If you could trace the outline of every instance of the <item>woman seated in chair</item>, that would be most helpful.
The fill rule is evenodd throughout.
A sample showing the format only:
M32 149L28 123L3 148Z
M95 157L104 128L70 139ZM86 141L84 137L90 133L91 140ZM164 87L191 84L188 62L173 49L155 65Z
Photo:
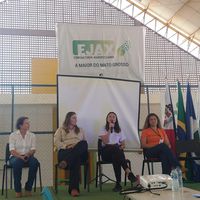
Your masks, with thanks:
M85 136L83 130L77 126L77 116L75 112L68 112L63 123L63 126L59 128L56 132L54 136L54 143L58 150L58 157L59 167L64 169L68 168L70 172L69 179L69 193L73 196L79 196L79 172L81 163L85 162L87 161L88 151L88 145L85 139Z
M123 149L125 148L125 138L126 138L119 125L118 119L116 114L113 112L109 112L106 118L106 124L104 128L102 130L100 134L100 137L102 141L102 151L101 156L103 161L110 162L112 162L116 179L116 184L114 188L113 187L113 191L117 192L121 190L122 189L121 182L121 166L124 170L128 178L132 183L136 181L136 177L134 175L130 170L128 167L124 153Z
M154 113L150 113L146 118L141 137L141 143L142 147L144 150L145 156L148 158L159 158L162 164L162 173L165 174L170 174L172 168L180 167L180 165L178 161L174 155L171 150L171 146L167 136L164 130L161 126L160 120L156 114Z
M34 133L30 132L29 130L30 126L28 117L21 117L17 120L16 125L17 131L14 132L10 134L9 139L9 149L11 153L10 159L9 161L12 167L13 167L14 179L14 186L16 194L16 197L21 197L22 195L21 180L22 173L22 169L25 165L29 167L28 179L25 185L25 190L26 196L31 196L31 192L33 183L36 176L37 171L38 167L38 161L34 156L36 149L36 139Z

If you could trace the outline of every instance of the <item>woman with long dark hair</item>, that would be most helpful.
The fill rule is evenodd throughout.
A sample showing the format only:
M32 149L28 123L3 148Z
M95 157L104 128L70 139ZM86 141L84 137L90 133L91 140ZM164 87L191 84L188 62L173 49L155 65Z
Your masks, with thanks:
M121 190L122 189L121 182L121 167L123 168L126 173L126 174L131 182L135 182L136 178L129 168L127 164L123 149L125 148L125 139L126 139L125 135L121 130L116 113L112 112L109 112L106 117L106 123L100 134L100 138L101 138L103 144L102 151L102 160L109 162L112 162L115 174L116 180L116 184L114 188L113 187L113 191L117 192Z
M79 128L77 125L77 117L75 112L68 112L66 115L64 122L62 127L58 128L54 136L54 143L58 150L58 157L59 167L64 169L68 167L70 172L69 179L69 193L73 196L79 196L80 191L79 190L79 171L81 163L86 161L87 160L88 152L88 145L85 139L85 135L83 129Z
M172 168L180 167L180 165L178 161L171 151L171 146L167 136L164 130L161 126L160 120L156 114L154 113L150 113L146 118L143 129L141 137L141 144L145 154L148 158L158 158L161 160L162 166L162 173L165 174L170 174Z

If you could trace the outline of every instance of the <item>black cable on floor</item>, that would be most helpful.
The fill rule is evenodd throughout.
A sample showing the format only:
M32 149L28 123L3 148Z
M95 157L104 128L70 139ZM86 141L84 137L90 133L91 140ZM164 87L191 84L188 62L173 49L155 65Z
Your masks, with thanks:
M158 193L152 192L153 190L166 189L168 185L166 183L165 186L156 188L150 188L150 185L148 186L149 188L144 188L142 185L138 184L138 185L132 188L126 189L121 191L120 194L123 195L131 194L136 193L143 193L148 191L155 195L161 195Z

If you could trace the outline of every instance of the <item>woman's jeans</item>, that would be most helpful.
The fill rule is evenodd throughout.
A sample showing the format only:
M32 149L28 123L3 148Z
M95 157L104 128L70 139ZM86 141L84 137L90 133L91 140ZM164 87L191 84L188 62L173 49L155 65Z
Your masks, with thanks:
M162 143L150 148L148 148L144 149L144 152L147 158L159 158L162 164L162 173L165 174L170 174L172 168L177 168L175 167L180 166L180 164L177 159L174 155L171 150L166 144Z
M66 161L70 172L69 179L69 192L70 194L72 189L76 189L79 190L79 172L81 163L85 163L87 161L88 157L88 146L87 142L83 140L76 144L73 148L65 149L60 149L58 153L58 162L65 161Z
M102 148L102 160L107 162L111 162L113 164L114 174L115 172L116 181L119 185L121 181L121 166L125 171L128 167L124 153L125 152L121 149L120 149L118 145L106 145L106 146Z
M26 162L23 160L19 158L12 156L9 161L11 166L13 167L14 180L14 184L15 192L21 192L22 188L21 183L22 172L22 168L27 165L29 169L28 175L28 179L25 185L25 190L27 191L31 191L32 189L33 183L35 179L37 173L38 165L39 164L37 159L34 157L33 156L29 157L27 161Z

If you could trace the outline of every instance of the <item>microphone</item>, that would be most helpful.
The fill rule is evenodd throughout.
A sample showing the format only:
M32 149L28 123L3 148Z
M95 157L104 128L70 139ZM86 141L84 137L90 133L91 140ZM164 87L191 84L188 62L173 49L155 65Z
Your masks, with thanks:
M111 127L111 134L113 131L113 127Z
M110 130L112 134L113 132L113 127L114 129L113 125L113 121L111 121L110 124L111 128L110 126ZM111 125L112 125L113 126L111 126Z

